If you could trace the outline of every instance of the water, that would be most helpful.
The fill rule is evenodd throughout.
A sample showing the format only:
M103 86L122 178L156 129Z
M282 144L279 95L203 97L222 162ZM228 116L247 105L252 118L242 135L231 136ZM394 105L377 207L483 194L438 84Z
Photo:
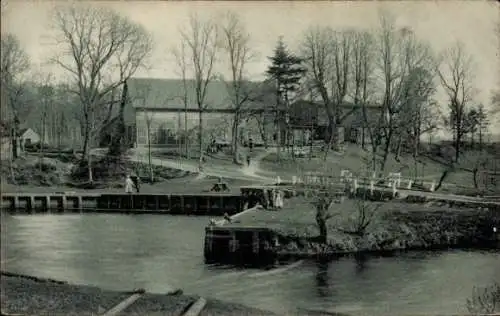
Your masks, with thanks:
M387 313L408 314L450 314L466 312L464 302L471 294L473 286L484 286L495 280L500 283L500 252L456 251L433 253L409 253L395 257L373 257L362 262L348 257L325 264L306 261L291 268L268 272L260 270L245 270L228 267L207 266L203 262L203 241L204 227L208 221L208 217L97 215L81 215L54 215L2 216L2 270L69 281L73 283L90 284L109 289L124 290L142 287L152 292L164 293L175 288L182 288L185 292L232 301L287 314L297 313L297 308L316 309L325 309L374 315L383 315Z

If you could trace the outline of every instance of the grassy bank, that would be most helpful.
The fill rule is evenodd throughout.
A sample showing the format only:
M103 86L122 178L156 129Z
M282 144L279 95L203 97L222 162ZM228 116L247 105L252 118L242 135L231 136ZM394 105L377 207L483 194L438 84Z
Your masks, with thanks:
M482 151L474 150L467 150L462 153L459 163L452 163L453 151L449 144L439 145L435 144L431 146L425 146L416 162L410 154L403 152L397 159L393 154L389 154L385 167L385 176L390 172L400 172L404 178L419 179L426 181L438 181L445 170L449 171L439 191L449 193L473 195L482 194L491 195L500 194L500 185L486 184L487 179L477 176L478 188L475 187L473 170L476 166L479 170L487 170L500 172L500 162L497 147L491 146ZM271 171L299 175L304 172L320 171L339 176L342 170L349 170L355 174L363 174L371 164L371 154L369 150L364 150L356 145L349 144L343 153L330 151L325 159L323 152L315 148L313 157L295 158L284 149L279 157L274 153L268 155L261 161L260 166L264 172ZM377 157L377 169L382 158L381 152Z
M88 171L87 166L79 166L78 159L69 154L60 154L42 158L36 155L28 155L18 158L12 163L3 160L1 167L2 191L22 191L26 188L45 188L65 190L92 189L124 189L124 181L126 174L136 173L147 186L165 188L165 184L177 179L185 179L197 175L182 170L160 166L153 166L154 182L149 184L149 168L147 164L134 162L126 160L118 162L111 162L103 158L95 157L92 167L94 182L90 186L88 182Z
M1 304L2 314L43 315L96 315L108 310L131 295L131 293L110 291L104 290L96 287L80 285L74 285L63 282L5 273L2 271L1 280L2 299ZM119 314L122 315L182 315L198 297L180 294L160 294L146 293L140 299ZM276 315L272 313L237 304L217 300L207 299L207 304L200 315L208 316L213 315Z
M398 202L390 202L382 203L363 235L351 232L360 219L355 206L348 206L353 202L346 201L347 205L340 204L335 206L346 208L339 213L334 215L328 224L329 233L327 245L317 242L318 230L314 221L315 211L311 208L296 212L295 216L302 219L273 225L273 229L280 235L281 246L276 250L282 254L301 256L335 255L365 252L389 252L401 250L426 250L456 248L500 248L500 235L495 235L492 227L500 228L500 213L488 210L467 208L459 209Z

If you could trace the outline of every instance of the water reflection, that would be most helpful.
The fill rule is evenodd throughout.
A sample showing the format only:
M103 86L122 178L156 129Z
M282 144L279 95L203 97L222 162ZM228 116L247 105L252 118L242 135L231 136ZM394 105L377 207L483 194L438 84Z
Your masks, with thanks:
M329 261L309 261L295 268L275 274L254 270L207 266L203 259L203 229L209 219L201 217L82 215L35 215L27 216L2 217L1 243L2 255L2 268L9 271L59 279L75 283L85 283L118 290L142 287L154 292L164 293L173 288L181 288L186 292L246 304L287 314L295 314L298 307L314 308L374 315L397 314L453 314L465 312L464 308L465 299L469 297L473 286L486 286L493 280L500 281L500 253L458 251L427 253L412 252L390 257L371 256L366 254ZM4 263L5 258L16 259Z
M329 277L328 273L329 271L330 261L328 260L320 260L317 262L316 285L317 292L319 297L327 297L332 296L331 289L330 291Z
M369 257L366 253L355 254L354 259L356 264L355 265L355 270L357 275L361 275L366 268L367 268L367 264Z

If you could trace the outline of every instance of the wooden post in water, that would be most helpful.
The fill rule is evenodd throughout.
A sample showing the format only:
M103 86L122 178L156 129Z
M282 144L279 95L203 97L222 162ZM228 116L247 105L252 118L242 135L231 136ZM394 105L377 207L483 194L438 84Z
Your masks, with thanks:
M43 204L44 210L45 212L49 212L50 210L51 203L50 199L50 195L48 195L43 197L43 202L44 206Z
M67 197L64 195L62 196L61 197L62 211L64 212L68 210L68 204Z
M252 250L254 254L258 254L259 252L259 244L260 242L259 237L259 233L258 231L254 231L252 235Z
M14 210L18 210L20 206L19 196L18 198L18 196L14 196L12 201L12 205Z
M35 196L33 195L32 194L29 198L29 205L28 210L30 211L34 211L36 206Z
M83 212L83 198L82 196L78 196L77 199L77 207L79 211L79 212Z

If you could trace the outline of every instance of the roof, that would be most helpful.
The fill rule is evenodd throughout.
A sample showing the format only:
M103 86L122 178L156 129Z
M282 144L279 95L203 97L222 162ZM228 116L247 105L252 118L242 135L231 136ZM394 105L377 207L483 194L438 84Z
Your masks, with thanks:
M143 108L150 109L177 110L181 110L185 109L184 99L184 82L180 79L135 78L130 78L128 81L129 96L132 103L132 107L139 109ZM229 83L219 80L215 80L208 83L207 90L207 94L205 98L206 109L219 110L230 110L233 106L231 100ZM266 101L265 84L261 82L246 81L243 86L250 96L253 101L248 102L246 106L254 108L260 108L265 107ZM197 110L198 108L196 101L195 80L187 80L187 106L188 110Z
M324 105L318 102L313 102L305 100L298 100L298 101L290 105L290 120L291 124L299 126L308 126L316 124L321 125L328 125L328 118ZM346 116L342 124L341 125L355 127L365 125L363 116L362 107L349 102L346 102L340 105L342 116ZM377 111L380 111L380 107L376 105L369 105L367 108L368 120L378 119Z

